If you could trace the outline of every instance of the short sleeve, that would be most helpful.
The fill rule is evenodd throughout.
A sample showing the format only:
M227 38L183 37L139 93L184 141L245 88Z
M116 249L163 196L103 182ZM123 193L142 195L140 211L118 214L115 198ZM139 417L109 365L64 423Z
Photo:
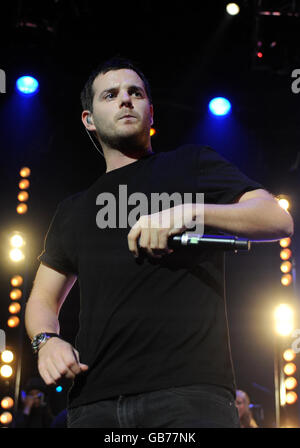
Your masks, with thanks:
M207 146L199 146L196 151L197 181L197 191L204 192L204 198L206 203L225 204L233 203L239 196L248 191L259 189L266 189L263 185L256 181L251 179L243 173L234 165L219 154L213 149Z
M75 265L74 258L75 248L70 245L70 230L67 225L68 221L66 218L66 213L61 202L58 206L52 219L44 240L44 248L41 254L36 258L41 262L58 271L66 274L69 273L77 274L77 269Z

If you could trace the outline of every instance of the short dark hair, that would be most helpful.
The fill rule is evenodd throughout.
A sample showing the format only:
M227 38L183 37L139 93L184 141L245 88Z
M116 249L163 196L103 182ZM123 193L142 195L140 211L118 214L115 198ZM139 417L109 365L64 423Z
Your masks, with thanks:
M98 75L107 73L108 71L112 71L122 69L130 69L136 72L143 81L146 93L151 104L152 104L152 99L150 85L147 79L136 63L128 59L119 56L115 56L97 66L92 72L85 84L82 90L80 97L83 110L88 110L92 111L93 105L93 99L94 95L93 88L93 83L95 79Z

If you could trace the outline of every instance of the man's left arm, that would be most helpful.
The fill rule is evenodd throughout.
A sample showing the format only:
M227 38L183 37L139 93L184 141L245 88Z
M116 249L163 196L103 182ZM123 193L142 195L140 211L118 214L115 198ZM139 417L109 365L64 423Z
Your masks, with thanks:
M242 194L233 204L204 204L204 221L205 225L222 231L226 233L243 237L253 240L277 240L293 235L294 229L293 219L290 214L281 207L276 199L270 193L263 189L257 189ZM203 208L199 206L199 213L203 213Z
M138 245L151 256L161 258L164 254L174 252L168 248L168 237L185 231L190 228L189 224L202 223L206 226L228 234L253 240L266 241L275 241L293 235L294 227L293 220L290 214L280 207L276 199L264 189L258 189L241 194L235 203L225 204L199 204L191 203L180 205L149 215L141 216L128 233L128 248L136 258L139 253ZM169 225L162 225L166 220Z

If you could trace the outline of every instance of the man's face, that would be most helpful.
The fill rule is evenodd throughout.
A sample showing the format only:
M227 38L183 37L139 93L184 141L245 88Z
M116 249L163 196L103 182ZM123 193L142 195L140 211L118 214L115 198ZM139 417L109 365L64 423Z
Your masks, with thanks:
M238 408L239 418L240 418L244 415L247 410L247 407L245 399L241 394L237 394L235 402L236 407Z
M123 147L130 146L141 147L149 145L149 139L150 129L153 122L153 107L150 103L145 90L144 84L142 80L135 71L128 69L122 69L114 71L110 71L104 74L98 75L94 81L93 86L94 93L93 104L92 118L101 142L105 143L112 147Z
M44 395L40 390L36 389L29 390L28 397L33 400L33 407L37 407L41 406L42 398L43 400Z

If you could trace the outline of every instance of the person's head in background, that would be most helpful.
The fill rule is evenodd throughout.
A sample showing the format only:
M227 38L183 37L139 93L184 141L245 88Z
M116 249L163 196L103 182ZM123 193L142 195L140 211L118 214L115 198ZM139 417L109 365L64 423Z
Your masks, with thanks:
M248 395L245 391L240 390L236 390L236 399L235 403L238 410L240 422L240 424L242 428L246 428L257 427L257 425L254 419L253 418L252 413L250 407L250 399Z

